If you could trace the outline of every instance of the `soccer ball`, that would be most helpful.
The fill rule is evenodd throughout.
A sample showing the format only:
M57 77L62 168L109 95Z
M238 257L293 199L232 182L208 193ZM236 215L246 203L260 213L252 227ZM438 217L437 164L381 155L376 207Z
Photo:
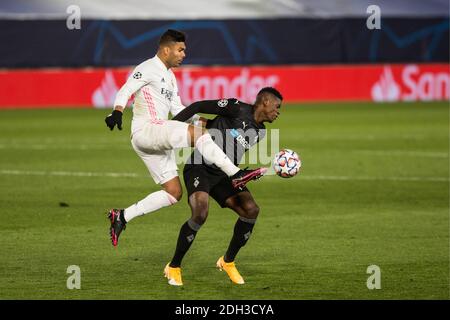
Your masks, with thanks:
M288 149L283 149L277 153L274 158L273 165L276 174L284 178L289 178L295 176L299 172L301 165L301 161L297 153L292 150Z

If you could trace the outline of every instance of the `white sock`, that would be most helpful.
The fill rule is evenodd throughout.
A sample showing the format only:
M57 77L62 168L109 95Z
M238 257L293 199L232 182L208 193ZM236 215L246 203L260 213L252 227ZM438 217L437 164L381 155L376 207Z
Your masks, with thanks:
M214 164L218 167L225 173L229 176L232 176L240 170L228 157L214 142L211 137L209 133L205 133L205 134L198 138L195 145L197 149L202 155L206 160Z
M175 204L178 200L165 191L161 190L150 194L145 198L125 209L124 214L125 220L128 222L134 218L157 210L163 207L169 206Z

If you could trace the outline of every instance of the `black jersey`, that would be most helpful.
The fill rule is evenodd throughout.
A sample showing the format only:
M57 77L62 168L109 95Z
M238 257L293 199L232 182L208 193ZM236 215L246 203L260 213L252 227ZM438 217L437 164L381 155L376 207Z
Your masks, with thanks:
M184 121L190 118L194 114L199 112L219 115L208 121L206 127L215 142L234 163L238 165L246 151L263 139L266 133L264 124L258 124L254 118L254 106L237 100L238 99L227 99L203 101L197 102L180 112L174 119ZM203 164L215 169L220 170L213 164L209 163L203 159L199 151L195 149L186 164Z

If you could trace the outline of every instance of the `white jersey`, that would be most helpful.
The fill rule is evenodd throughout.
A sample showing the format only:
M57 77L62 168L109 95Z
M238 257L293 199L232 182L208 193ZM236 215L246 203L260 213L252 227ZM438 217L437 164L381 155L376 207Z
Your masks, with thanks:
M125 107L130 98L134 93L133 113L133 117L131 129L132 134L139 130L147 123L159 123L163 120L167 120L169 112L174 116L180 112L184 107L179 96L177 84L175 76L172 70L167 68L157 55L156 56L143 62L136 67L132 74L118 92L113 106L120 106Z

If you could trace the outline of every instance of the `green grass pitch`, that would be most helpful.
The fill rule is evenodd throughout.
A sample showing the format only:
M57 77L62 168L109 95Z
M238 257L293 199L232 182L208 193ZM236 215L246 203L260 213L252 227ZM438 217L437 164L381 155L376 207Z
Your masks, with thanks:
M131 112L126 109L124 130L109 132L103 121L108 110L5 110L0 112L0 244L0 299L449 299L449 105L442 103L365 104L361 103L285 105L278 121L267 127L280 129L280 147L291 148L299 153L303 161L302 173L291 179L269 176L248 185L261 209L253 235L237 257L236 263L247 283L242 286L232 286L225 273L216 270L215 261L227 248L236 218L234 213L211 202L209 217L183 262L183 288L169 286L162 275L165 264L171 259L180 226L191 215L185 195L180 203L132 221L122 235L118 248L111 247L106 210L112 207L125 207L159 189L148 176L145 166L130 147L129 136ZM378 265L381 271L381 289L369 290L366 285L369 265ZM70 264L81 268L81 290L69 290L66 286ZM125 173L122 178L109 173Z

